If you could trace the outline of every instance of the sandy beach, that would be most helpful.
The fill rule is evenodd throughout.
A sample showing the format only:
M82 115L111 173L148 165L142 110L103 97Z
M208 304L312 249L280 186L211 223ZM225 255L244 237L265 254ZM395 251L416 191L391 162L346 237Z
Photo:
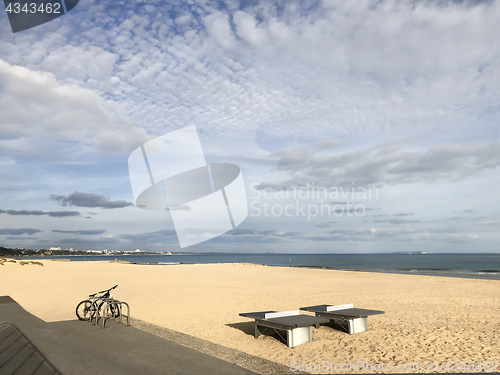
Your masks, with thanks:
M28 311L46 321L74 320L76 305L89 294L119 284L113 296L130 304L132 317L294 368L317 364L315 373L345 373L357 371L336 371L334 366L362 361L365 365L391 365L395 373L397 364L424 365L418 372L429 372L428 363L438 363L440 373L448 361L457 361L459 366L489 362L500 361L500 281L422 276L274 267L245 264L184 265L162 266L138 265L107 262L62 262L47 260L41 261L42 265L21 265L17 263L6 263L0 267L0 295L10 295ZM253 337L253 321L239 316L241 312L272 310L281 311L297 309L302 306L353 303L355 307L386 311L382 314L368 318L369 328L367 332L350 335L326 326L313 330L313 341L290 349L274 337L269 336ZM357 372L372 372L366 366Z

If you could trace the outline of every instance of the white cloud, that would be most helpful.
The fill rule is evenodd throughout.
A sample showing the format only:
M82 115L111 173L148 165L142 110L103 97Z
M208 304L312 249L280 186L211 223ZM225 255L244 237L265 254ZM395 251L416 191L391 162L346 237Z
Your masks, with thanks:
M70 79L80 82L89 79L93 79L100 82L105 82L110 79L116 62L119 56L92 45L85 44L80 46L65 45L51 52L44 58L40 65L43 70L48 71L57 72L57 79Z
M84 87L105 91L123 113L156 135L188 125L196 125L213 139L225 136L231 154L265 155L254 142L258 130L276 137L292 136L318 138L327 134L363 136L374 134L381 138L426 132L444 135L451 132L463 139L479 128L484 130L489 120L481 115L491 106L496 106L499 76L499 47L492 38L499 33L500 5L496 2L471 5L465 2L445 4L387 0L383 2L323 2L315 5L291 1L279 7L271 2L254 3L236 11L232 5L225 10L216 9L208 3L196 2L188 6L181 2L137 8L130 17L126 11L104 15L103 9L90 7L80 19L96 19L95 24L74 38L65 33L68 42L49 34L34 43L33 38L20 39L17 49L28 52L36 42L45 47L39 59L25 59L24 64L51 71L59 79L81 80ZM75 67L72 72L59 64Z
M311 153L307 147L285 149L271 155L277 159L276 170L287 174L288 178L283 181L261 183L261 188L272 187L282 187L305 186L312 183L323 187L356 185L361 186L433 183L444 183L460 181L486 170L497 168L500 164L498 156L498 143L478 144L469 144L438 145L425 150L402 150L394 145L386 144L381 144L368 149L355 149L333 154L317 153Z
M208 33L216 40L219 45L226 49L230 50L236 47L237 41L235 37L232 32L230 23L229 16L220 12L214 12L204 18L204 22L207 28Z
M37 146L30 150L22 145L24 140L34 139L47 133L61 139L75 140L94 143L101 151L114 152L135 146L148 138L145 130L128 124L122 125L114 122L106 107L106 103L98 94L93 91L68 84L60 84L51 73L31 70L23 67L11 65L0 59L0 83L3 87L0 97L0 136L14 139L1 142L6 147L11 147L15 150L27 152L37 152Z
M462 228L453 228L437 229L410 227L379 227L377 228L351 229L340 229L330 230L320 235L310 237L315 241L352 241L356 242L385 241L425 241L456 243L468 243L479 238L478 234L472 233L468 233Z
M254 47L265 49L270 48L270 41L268 37L268 33L265 27L259 27L258 22L255 17L251 14L242 11L238 11L234 13L233 18L236 28L238 35L245 41Z

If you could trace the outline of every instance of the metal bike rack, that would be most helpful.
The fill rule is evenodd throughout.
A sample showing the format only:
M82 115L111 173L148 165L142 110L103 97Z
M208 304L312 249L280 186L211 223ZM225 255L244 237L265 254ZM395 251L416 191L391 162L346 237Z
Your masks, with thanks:
M116 300L109 298L100 298L94 303L102 302L99 309L99 307L97 307L95 315L95 321L94 325L99 325L99 321L102 317L103 320L105 316L105 311L108 306L111 302L116 302ZM102 316L99 314L102 313Z
M99 313L99 309L97 305L98 303L102 301L102 303L101 308L104 304L104 303L112 299L106 298L93 298L89 300L91 300L95 307L95 309L94 313L91 317L89 321L92 325L98 325L100 316Z
M96 322L97 326L99 322L99 318L102 318L102 324L102 328L105 328L106 321L111 318L115 319L117 319L112 316L110 317L106 317L106 311L113 305L115 305L119 312L119 316L118 318L120 322L122 322L123 312L123 306L124 304L127 308L127 316L126 314L127 321L126 325L130 327L130 309L129 304L125 302L112 299L110 299L105 302L106 303L102 309L102 317L98 314L97 315Z
M127 321L126 325L129 326L130 326L130 308L128 304L129 303L123 302L119 302L120 308L120 322L122 322L123 313L122 309L122 305L125 305L127 308L127 316L126 314Z

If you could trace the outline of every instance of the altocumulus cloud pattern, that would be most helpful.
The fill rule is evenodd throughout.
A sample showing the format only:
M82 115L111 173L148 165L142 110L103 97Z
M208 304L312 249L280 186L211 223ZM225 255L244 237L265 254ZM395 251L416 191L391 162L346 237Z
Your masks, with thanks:
M146 143L132 152L128 160L129 173L135 204L142 209L151 210L170 210L181 248L187 247L219 236L241 224L248 215L247 199L242 175L239 166L227 163L207 163L201 145L195 126L190 126L158 137Z

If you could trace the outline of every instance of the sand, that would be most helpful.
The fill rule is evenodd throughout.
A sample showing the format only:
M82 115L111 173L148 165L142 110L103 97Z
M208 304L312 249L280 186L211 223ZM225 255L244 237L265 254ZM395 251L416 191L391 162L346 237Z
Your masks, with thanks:
M500 362L500 281L310 269L285 268L243 264L188 265L157 266L124 264L107 262L56 262L48 260L42 262L44 266L7 263L0 267L0 295L10 295L28 311L46 321L75 320L75 306L89 294L119 284L113 296L130 304L132 317L163 327L276 362L295 369L311 370L315 373L371 372L368 363L377 372L389 372L387 365L392 366L394 372L429 372L428 363L438 364L440 372L447 372L444 367L448 361L450 366L462 366L463 361L471 373L471 363ZM313 341L290 349L273 336L253 337L253 321L239 316L241 312L271 310L284 311L317 304L342 304L353 303L355 307L382 310L386 314L368 317L369 328L367 332L352 335L324 326L313 330ZM348 369L345 364L359 364ZM397 371L398 364L407 368Z

